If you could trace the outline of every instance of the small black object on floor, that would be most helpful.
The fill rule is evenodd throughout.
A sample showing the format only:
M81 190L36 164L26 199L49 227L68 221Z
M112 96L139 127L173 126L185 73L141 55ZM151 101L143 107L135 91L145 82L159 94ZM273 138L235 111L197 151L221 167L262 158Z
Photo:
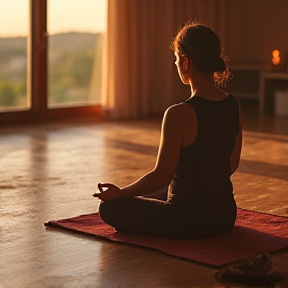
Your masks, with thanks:
M220 270L215 273L215 278L222 282L236 283L240 283L248 285L267 286L271 286L285 279L284 275L277 271L273 270L273 261L272 257L268 254L259 254L251 258L228 266Z

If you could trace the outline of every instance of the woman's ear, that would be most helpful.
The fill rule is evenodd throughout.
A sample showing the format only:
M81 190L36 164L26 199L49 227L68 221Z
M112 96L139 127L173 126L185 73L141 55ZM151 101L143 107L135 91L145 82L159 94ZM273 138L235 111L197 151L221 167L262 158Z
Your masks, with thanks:
M182 56L183 61L182 59L182 66L181 64L182 68L182 69L184 73L188 72L189 68L189 62L188 58L184 56L183 58Z

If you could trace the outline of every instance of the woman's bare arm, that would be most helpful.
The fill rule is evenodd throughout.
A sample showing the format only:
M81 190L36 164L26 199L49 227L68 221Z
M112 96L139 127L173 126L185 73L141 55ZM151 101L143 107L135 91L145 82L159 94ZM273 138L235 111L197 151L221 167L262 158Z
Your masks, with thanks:
M135 182L121 189L114 185L107 183L101 184L101 187L107 190L97 196L104 201L116 198L120 198L143 195L151 193L168 185L173 177L179 157L181 149L181 145L183 134L183 121L185 121L181 105L174 105L167 109L164 115L162 123L160 143L156 163L154 169Z
M242 147L242 135L243 119L242 112L239 104L238 102L239 112L239 131L236 140L235 144L234 149L231 155L231 175L237 170L239 166L241 153Z

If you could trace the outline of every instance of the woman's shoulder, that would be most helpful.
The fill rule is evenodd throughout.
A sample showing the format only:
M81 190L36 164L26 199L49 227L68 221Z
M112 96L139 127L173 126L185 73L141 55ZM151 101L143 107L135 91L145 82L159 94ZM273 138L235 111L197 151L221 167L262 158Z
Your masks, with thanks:
M168 113L178 115L182 115L184 113L193 113L193 110L195 113L194 107L191 105L185 102L182 102L174 104L167 108L166 113Z
M181 103L174 104L172 105L166 110L165 115L164 117L167 119L171 119L176 124L181 125L184 123L190 122L196 119L196 114L195 110L193 106L185 102L181 102Z

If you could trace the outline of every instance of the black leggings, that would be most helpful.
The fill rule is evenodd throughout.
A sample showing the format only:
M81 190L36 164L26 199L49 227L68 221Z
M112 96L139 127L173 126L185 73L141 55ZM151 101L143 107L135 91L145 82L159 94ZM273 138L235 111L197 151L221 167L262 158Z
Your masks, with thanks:
M233 228L236 218L236 205L230 205L231 208L225 211L222 206L215 209L206 209L202 207L190 207L188 216L182 213L182 209L167 201L160 200L142 197L133 197L110 200L101 203L99 209L100 216L103 221L109 225L114 227L117 231L129 233L151 235L174 238L202 238L222 233Z

